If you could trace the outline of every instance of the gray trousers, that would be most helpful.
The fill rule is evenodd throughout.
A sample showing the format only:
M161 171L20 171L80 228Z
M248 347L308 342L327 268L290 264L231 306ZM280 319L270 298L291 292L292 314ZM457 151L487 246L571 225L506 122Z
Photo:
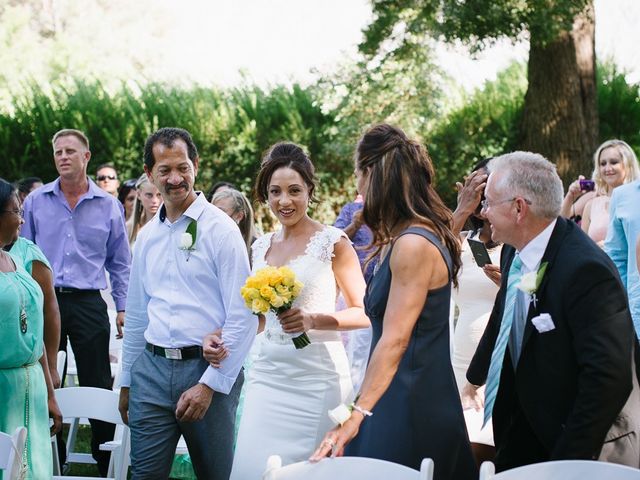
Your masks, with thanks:
M208 364L204 359L172 360L161 357L144 350L132 367L129 406L129 424L131 432L131 465L132 479L137 480L147 479L156 480L168 478L180 435L184 436L195 472L199 479L227 480L230 474L233 458L234 429L236 412L244 374L240 373L231 392L227 395L215 391L210 407L202 420L195 422L181 422L176 419L175 412L178 401L182 393L197 384Z

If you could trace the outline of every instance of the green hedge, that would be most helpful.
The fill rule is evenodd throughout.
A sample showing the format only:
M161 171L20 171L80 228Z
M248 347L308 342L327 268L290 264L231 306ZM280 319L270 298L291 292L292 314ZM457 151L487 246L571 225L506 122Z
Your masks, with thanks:
M235 183L246 193L250 193L262 153L272 144L281 140L295 141L307 148L316 166L320 183L319 195L321 202L314 206L314 216L323 222L332 222L338 209L355 195L352 154L364 116L355 113L371 111L372 105L354 105L354 101L344 102L331 110L323 106L323 100L331 95L331 82L304 88L298 85L265 89L250 85L225 90L195 86L187 88L154 83L140 85L129 81L113 92L97 81L76 81L71 86L52 85L47 92L34 84L24 89L24 93L14 96L11 112L0 112L0 176L10 180L36 174L48 182L57 176L53 162L50 139L54 132L62 128L79 128L86 132L92 144L91 175L99 163L112 162L119 169L121 178L135 178L142 172L142 148L147 136L161 126L180 126L190 131L200 151L201 165L197 186L205 191L214 181L225 180ZM526 86L526 71L522 64L513 64L462 101L461 106L442 116L439 109L419 109L399 105L393 110L404 112L399 126L416 130L428 147L436 166L438 191L451 207L455 205L455 183L480 159L515 149ZM624 75L611 64L603 64L598 71L601 141L614 137L625 139L640 153L640 86L628 84ZM425 92L424 101L437 104L442 101L436 88ZM259 222L269 229L272 221L265 208L258 208ZM372 124L386 118L370 118ZM416 102L416 95L406 100Z

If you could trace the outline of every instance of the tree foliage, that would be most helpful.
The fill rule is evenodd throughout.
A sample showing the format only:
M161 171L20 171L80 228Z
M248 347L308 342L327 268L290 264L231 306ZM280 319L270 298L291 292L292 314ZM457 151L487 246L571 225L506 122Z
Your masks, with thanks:
M473 52L485 47L500 38L522 39L533 33L544 42L553 40L560 32L570 30L576 15L583 11L588 2L587 0L506 0L497 1L477 0L372 0L374 20L364 31L365 39L361 45L361 50L368 55L376 55L386 42L390 41L401 51L409 51L413 48L411 39L417 35L423 35L427 32L433 35L438 35L447 41L459 40L469 45Z
M352 170L351 158L336 154L334 135L334 115L330 112L323 112L313 90L295 85L291 87L277 86L269 90L249 85L227 90L201 87L181 88L153 82L142 86L128 82L113 92L98 81L76 80L72 86L53 85L50 92L44 92L34 83L31 90L13 98L13 112L0 113L0 154L4 160L0 164L0 176L10 180L35 174L48 182L57 176L52 157L51 137L60 128L79 128L87 134L91 143L92 157L89 173L100 163L113 162L123 178L134 178L142 174L142 150L147 135L164 126L179 126L191 132L202 159L197 186L205 190L216 180L232 181L249 195L263 152L273 143L284 140L297 142L308 150L317 168L321 186L319 194L324 201L316 208L320 216L328 221L332 220L334 211L349 199Z

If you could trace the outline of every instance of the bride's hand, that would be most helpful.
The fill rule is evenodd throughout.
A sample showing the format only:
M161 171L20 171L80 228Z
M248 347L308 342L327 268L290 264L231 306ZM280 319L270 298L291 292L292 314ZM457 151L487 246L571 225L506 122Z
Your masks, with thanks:
M219 368L221 363L228 355L228 351L224 345L221 336L222 331L220 329L206 336L203 341L203 356L208 363L215 368Z
M284 332L289 333L301 333L314 328L313 315L299 308L291 308L277 315Z

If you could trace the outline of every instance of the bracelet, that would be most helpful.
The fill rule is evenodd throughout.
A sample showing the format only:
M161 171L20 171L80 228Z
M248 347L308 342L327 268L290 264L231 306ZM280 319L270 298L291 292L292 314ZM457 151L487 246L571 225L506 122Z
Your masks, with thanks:
M372 412L363 408L359 406L354 403L353 402L350 406L352 410L355 410L359 412L365 416L372 416L373 414Z

